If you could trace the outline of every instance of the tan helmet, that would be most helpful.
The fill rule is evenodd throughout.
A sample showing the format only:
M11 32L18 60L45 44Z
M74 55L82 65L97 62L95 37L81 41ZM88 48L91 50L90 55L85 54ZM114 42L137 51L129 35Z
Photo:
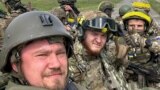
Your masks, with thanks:
M50 13L41 11L32 11L20 15L13 20L9 25L6 30L4 36L3 45L2 49L0 53L0 67L3 72L10 72L11 70L10 62L11 54L12 50L16 48L18 46L33 40L43 38L54 36L64 36L67 41L66 44L66 48L68 53L68 57L70 57L72 53L71 47L72 45L72 39L70 34L66 31L64 26L58 18Z
M59 8L54 8L54 9L50 11L53 15L57 16L61 21L62 18L66 18L66 13L63 9L58 7Z
M108 33L117 31L117 25L115 21L116 20L114 20L109 17L104 13L100 11L88 11L85 13L83 13L83 15L85 18L84 22L82 24L82 28L83 32L82 30L83 33L80 35L82 35L81 37L83 41L83 37L85 36L83 36L85 31L87 30L91 30L88 28L91 28L97 31L108 34Z

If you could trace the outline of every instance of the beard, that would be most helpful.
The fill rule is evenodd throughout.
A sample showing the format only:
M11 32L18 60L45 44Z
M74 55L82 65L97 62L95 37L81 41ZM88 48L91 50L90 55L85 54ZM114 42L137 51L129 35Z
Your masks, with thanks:
M88 47L87 44L85 47L88 54L96 56L99 55L103 48Z
M43 77L48 79L45 79L47 80L43 82L45 83L43 83L45 88L49 90L64 90L66 86L68 78L67 80L68 76L69 75L59 69L53 69L52 71L43 73ZM51 76L55 73L59 73L63 76L60 78L54 78L54 80L48 80L49 77L53 77Z

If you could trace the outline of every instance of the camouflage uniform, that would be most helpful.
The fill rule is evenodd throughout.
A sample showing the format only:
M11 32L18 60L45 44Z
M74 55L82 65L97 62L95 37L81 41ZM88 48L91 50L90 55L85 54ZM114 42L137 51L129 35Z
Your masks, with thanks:
M159 69L160 65L159 60L159 53L160 52L156 53L153 51L151 51L150 47L154 48L151 46L155 44L153 44L153 39L149 40L148 39L152 37L147 34L147 33L149 26L148 27L146 26L146 31L146 32L142 34L143 33L132 33L131 35L127 35L123 37L124 41L128 44L129 48L128 53L129 64L126 71L126 78L129 83L134 83L138 85L138 88L149 87L160 88L158 84L160 83L160 76ZM129 11L123 18L124 22L125 21L127 17L127 19L131 18L132 19L135 15L136 17L136 18L140 18L139 15L142 15L141 19L145 20L147 23L145 24L147 25L148 22L150 23L152 21L148 20L148 21L144 18L143 17L144 14L136 14L138 11L133 11L130 13ZM132 14L134 14L134 12L136 13L132 16ZM130 17L127 16L130 15ZM129 40L129 44L128 42ZM158 44L157 46L159 46ZM155 48L154 50L156 50Z
M17 13L23 13L28 11L29 10L26 6L21 3L21 0L2 0L1 2L4 4L8 14Z
M98 32L99 32L107 34L106 38L110 37L108 36L109 32L113 30L113 26L112 28L107 27L104 24L108 23L110 26L111 24L106 21L107 22L101 22L107 19L109 20L114 22L114 26L115 24L114 20L110 18L104 13L100 11L88 11L85 13L83 13L84 18L85 16L86 23L85 20L82 26L83 28L81 34L75 42L74 47L74 56L71 57L69 61L69 65L70 75L73 80L90 90L110 90L114 89L123 90L129 90L127 89L127 85L125 82L123 75L123 73L119 72L118 73L113 65L112 60L115 61L114 58L109 58L107 57L107 53L104 48L98 55L91 55L88 53L87 52L84 46L85 45L82 45L83 40L86 39L84 35L86 30L88 30L88 29L84 27L89 24L89 22L99 23L103 24L102 25L102 27L100 26L95 29L94 28L94 25L93 27L94 31L98 29L97 33ZM103 31L106 27L107 31ZM86 21L90 21L88 22ZM94 24L96 25L98 24ZM90 28L92 28L91 26ZM108 59L112 59L110 60ZM95 21L97 22L94 22Z
M97 56L92 56L87 54L85 49L84 48L80 43L81 42L77 42L76 41L74 50L75 52L75 57L70 58L69 63L70 76L78 83L86 87L87 89L92 90L109 90L113 89L122 90L127 90L128 87L125 81L123 75L123 71L122 73L120 69L118 73L115 68L112 64L113 64L111 60L108 60L112 58L108 58L105 50L101 52L101 54ZM114 59L113 57L112 59Z
M54 16L49 13L41 11L31 11L33 12L28 12L17 17L11 22L7 28L5 33L3 41L4 41L2 50L0 54L1 59L0 57L1 64L0 62L0 67L1 71L5 74L0 75L0 90L30 90L28 89L35 90L49 90L45 87L39 87L32 85L29 84L27 80L25 80L23 74L18 73L13 71L10 63L11 58L13 61L12 54L11 56L7 55L9 53L5 53L5 49L4 51L5 46L8 47L10 47L11 50L6 50L9 52L13 52L11 48L14 47L14 48L18 46L19 45L23 44L23 40L25 42L44 37L44 38L54 36L54 35L57 36L58 35L66 37L67 42L65 43L69 45L66 45L66 52L68 52L67 57L68 59L72 54L72 38L68 32L67 32L58 18ZM65 90L86 90L86 89L72 82L69 78L65 78L66 83ZM35 33L38 35L33 35L32 39L24 36L24 35L28 36L34 33ZM44 23L43 20L47 19L45 18L48 18L47 21L46 22L50 20L51 20L52 24L50 23ZM34 24L36 24L35 27L33 27L29 29L25 26L29 26ZM14 43L15 45L14 41L17 41L17 39L18 38L22 40L18 40L18 41L15 46L12 44L10 43ZM13 40L7 40L5 39L9 36L7 35L13 34L12 36L7 39L11 39ZM51 26L50 28L41 26L44 25L49 25ZM8 60L4 59L5 55L9 56ZM22 31L19 35L21 36L17 36L17 32L20 32L18 31ZM21 61L16 58L13 59L16 59L17 61ZM45 16L40 17L38 17L42 15L44 15ZM42 36L42 31L44 31L43 35ZM16 29L13 29L13 27L16 27ZM28 32L28 35L26 35L26 32ZM6 65L7 65L6 69L4 69ZM24 26L23 30L21 27L23 27ZM7 74L4 73L9 73L9 75ZM52 32L54 31L58 31L56 32ZM40 33L38 34L38 31ZM57 34L57 35L54 34L58 33ZM43 17L43 19L41 18ZM47 17L51 17L49 18ZM53 24L54 22L54 26ZM53 25L54 27L52 27ZM54 30L52 29L54 28ZM9 41L13 41L11 42ZM38 18L35 18L36 17ZM41 21L42 20L42 23ZM32 31L29 31L30 30ZM15 33L12 33L13 32ZM6 54L3 54L4 53ZM45 88L47 89L44 89Z
M140 89L137 84L136 84L132 82L126 82L124 75L125 67L121 66L122 65L118 66L118 65L123 63L117 63L116 58L116 52L112 52L115 51L115 46L113 42L109 43L107 48L108 50L109 51L103 50L99 56L93 56L89 55L86 53L84 48L80 42L76 42L75 45L76 47L74 48L75 54L75 56L72 56L69 61L69 64L70 76L75 82L84 86L89 90L110 90L114 89L121 90L156 90L158 89L148 87Z
M3 18L0 18L0 51L2 46L2 41L4 30L6 27L6 23L7 19L5 17L1 17Z

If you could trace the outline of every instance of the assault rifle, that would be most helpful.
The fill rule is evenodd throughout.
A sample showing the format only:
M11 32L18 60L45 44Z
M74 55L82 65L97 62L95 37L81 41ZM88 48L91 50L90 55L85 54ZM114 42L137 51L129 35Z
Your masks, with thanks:
M143 75L147 81L152 82L159 83L160 81L160 76L157 70L155 69L157 68L151 68L153 69L149 68L146 68L139 65L138 65L131 63L129 64L127 69L131 70L138 75Z

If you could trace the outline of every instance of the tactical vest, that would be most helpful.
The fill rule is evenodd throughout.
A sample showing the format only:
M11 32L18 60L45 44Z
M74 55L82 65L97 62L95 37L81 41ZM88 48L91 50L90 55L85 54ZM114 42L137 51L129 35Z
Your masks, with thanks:
M132 82L138 83L137 84L139 88L148 87L157 87L157 84L160 83L160 74L157 73L158 69L160 66L157 62L154 62L156 58L155 54L151 53L149 49L142 47L138 46L140 47L131 47L129 51L128 52L128 58L130 62L128 68L127 67L127 72L128 76L127 81Z

